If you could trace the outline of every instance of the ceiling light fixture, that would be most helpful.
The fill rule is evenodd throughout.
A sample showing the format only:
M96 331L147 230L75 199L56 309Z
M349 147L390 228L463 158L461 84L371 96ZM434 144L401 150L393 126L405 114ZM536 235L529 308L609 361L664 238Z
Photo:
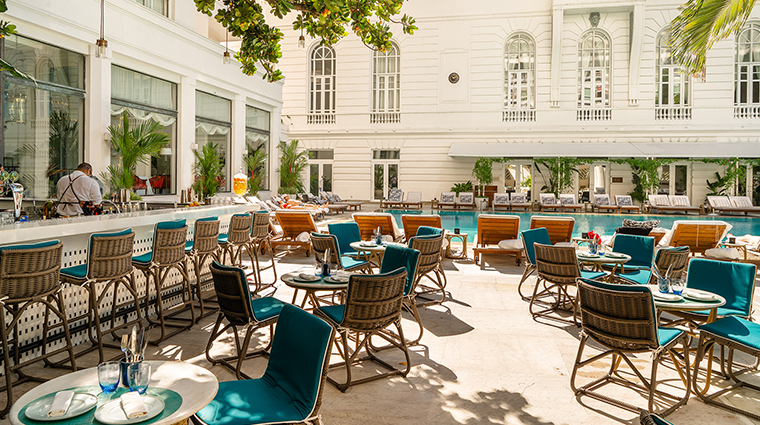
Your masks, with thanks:
M223 63L226 64L230 64L231 62L231 56L228 49L228 30L225 35L225 51L223 55Z
M305 46L305 39L303 33L303 28L301 28L301 35L299 36L298 43L298 47L300 48L304 48Z
M101 0L101 10L100 33L100 39L96 40L96 44L98 47L97 51L96 56L100 58L103 58L107 56L108 43L104 36L104 6L105 0Z

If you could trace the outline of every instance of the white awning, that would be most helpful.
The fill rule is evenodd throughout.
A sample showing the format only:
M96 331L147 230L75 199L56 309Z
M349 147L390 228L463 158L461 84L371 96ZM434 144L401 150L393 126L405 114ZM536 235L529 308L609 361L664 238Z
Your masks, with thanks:
M760 142L736 142L732 141L698 142L508 142L455 142L450 145L449 156L456 157L489 157L526 158L557 157L563 156L580 157L613 157L706 158L760 158Z

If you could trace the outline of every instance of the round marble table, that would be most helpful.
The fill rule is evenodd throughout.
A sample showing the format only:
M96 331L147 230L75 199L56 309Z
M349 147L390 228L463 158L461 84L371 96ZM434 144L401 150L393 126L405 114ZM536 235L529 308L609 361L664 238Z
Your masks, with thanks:
M345 290L348 286L348 282L342 283L336 283L326 282L321 278L313 282L309 282L298 280L299 272L287 273L281 276L281 280L288 286L295 289L291 304L296 304L296 297L299 290L304 290L306 294L300 307L304 308L307 300L311 303L312 307L316 308L320 306L319 299L315 293L319 291L328 291L333 292ZM339 272L335 275L343 276L347 276L351 273L345 272Z
M372 244L369 242L362 241L358 242L354 242L350 243L351 248L359 252L359 255L364 257L365 260L369 262L370 266L380 267L387 246L392 245L407 246L404 244L393 242L388 242L381 245Z
M177 361L157 361L145 360L153 367L149 387L170 389L178 393L182 398L182 403L177 411L166 417L151 423L151 425L165 425L174 424L188 418L210 403L214 398L218 390L218 381L214 374L199 366ZM8 417L12 425L29 425L19 419L20 410L29 403L41 397L74 387L94 386L98 388L97 366L64 375L43 383L24 394L13 404ZM85 415L94 415L94 409Z
M716 299L713 301L701 301L682 297L682 299L678 301L666 301L658 299L654 294L658 294L659 290L657 285L645 285L652 291L654 303L656 308L663 311L700 311L709 310L710 312L707 319L707 323L711 323L717 319L717 309L725 304L726 302L725 298L717 294L711 293ZM700 291L704 292L708 291Z
M588 252L584 250L576 250L576 254L579 262L582 263L591 264L593 271L597 271L602 272L602 264L614 264L611 274L614 274L617 270L619 266L624 264L631 260L631 256L620 253L608 252L603 255L589 256Z

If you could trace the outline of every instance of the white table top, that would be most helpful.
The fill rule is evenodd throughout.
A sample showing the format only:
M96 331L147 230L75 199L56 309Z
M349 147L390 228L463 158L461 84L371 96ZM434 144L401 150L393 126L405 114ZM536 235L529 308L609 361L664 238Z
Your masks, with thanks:
M698 311L716 309L726 303L726 299L719 295L714 294L718 301L701 301L689 299L684 297L682 300L675 302L661 301L655 298L653 299L656 308L663 310L678 311ZM659 290L657 285L645 285L654 293L658 293Z
M382 245L378 245L366 246L361 244L367 244L370 242L362 241L360 242L354 242L350 243L351 248L355 249L357 251L381 252L385 251L388 245L395 245L402 246L406 247L407 245L395 242L387 242Z
M606 255L595 257L587 257L583 254L588 255L588 251L584 250L576 250L577 257L580 262L595 263L612 263L623 264L628 262L631 258L629 255L620 253L614 253L612 254L620 257L611 257L605 254Z
M182 398L182 403L178 410L171 415L150 425L172 424L188 418L210 403L214 398L218 390L218 382L213 373L199 366L177 361L148 361L153 369L149 387L170 389L180 394ZM98 386L97 368L93 367L64 375L44 383L27 392L14 403L10 411L9 418L12 425L26 425L18 419L20 409L40 397L73 387L86 386Z
M287 286L298 289L313 290L329 290L334 291L346 289L348 286L348 282L342 283L332 283L326 282L322 279L312 282L305 282L294 280L299 274L297 271L292 273L287 273L281 276L281 279Z

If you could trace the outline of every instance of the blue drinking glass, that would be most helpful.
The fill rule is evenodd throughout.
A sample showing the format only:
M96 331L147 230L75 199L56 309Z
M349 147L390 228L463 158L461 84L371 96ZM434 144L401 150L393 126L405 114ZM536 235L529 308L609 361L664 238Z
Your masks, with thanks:
M149 362L140 361L142 362L128 365L128 386L131 391L136 391L141 394L144 394L149 385L151 370L151 366Z
M116 390L120 381L120 366L119 362L111 361L113 362L105 362L98 365L98 374L99 384L104 394L105 393L110 393Z

